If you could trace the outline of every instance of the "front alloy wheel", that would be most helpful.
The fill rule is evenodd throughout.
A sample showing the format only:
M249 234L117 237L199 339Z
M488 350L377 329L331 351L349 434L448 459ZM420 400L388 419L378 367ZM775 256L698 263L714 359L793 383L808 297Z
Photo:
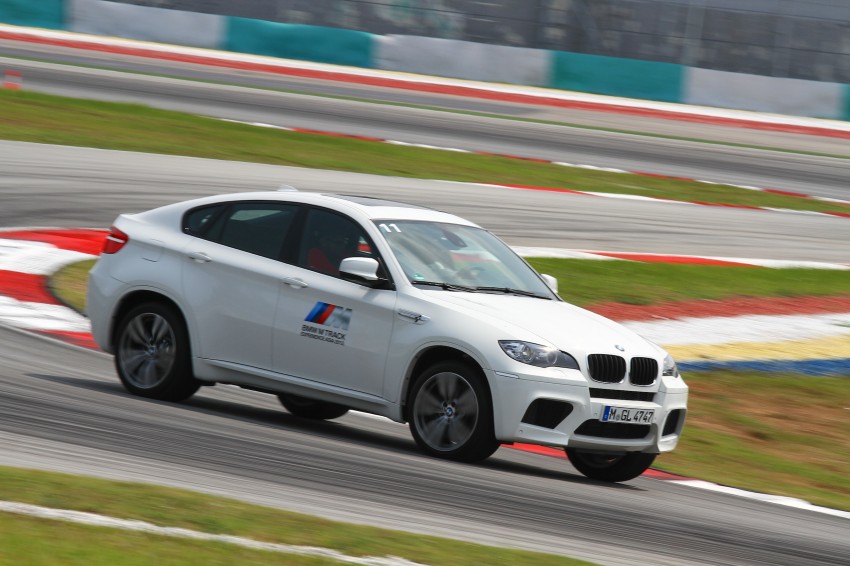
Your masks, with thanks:
M421 374L414 383L410 397L410 429L415 441L427 453L447 459L470 462L485 459L498 448L499 444L494 435L492 408L489 392L478 372L465 363L451 361L438 363Z
M571 464L581 473L587 477L596 480L608 482L619 482L631 480L639 476L650 467L657 455L638 452L629 452L622 454L610 454L590 452L579 449L567 448L566 451Z

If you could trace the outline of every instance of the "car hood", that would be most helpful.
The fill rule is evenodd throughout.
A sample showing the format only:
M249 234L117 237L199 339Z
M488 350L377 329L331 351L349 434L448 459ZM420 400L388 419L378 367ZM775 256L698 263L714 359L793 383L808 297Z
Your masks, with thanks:
M440 301L466 310L480 319L520 335L506 335L503 339L519 339L552 345L576 357L594 353L617 354L625 357L644 356L656 358L664 355L662 349L620 324L596 314L566 302L500 294L451 292L437 291Z

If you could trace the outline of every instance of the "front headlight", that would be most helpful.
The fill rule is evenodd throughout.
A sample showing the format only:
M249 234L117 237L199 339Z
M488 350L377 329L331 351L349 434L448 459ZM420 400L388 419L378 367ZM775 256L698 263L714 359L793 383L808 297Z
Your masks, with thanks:
M665 376L679 377L679 373L677 365L671 355L667 354L664 360L662 371L662 375Z
M520 362L538 367L559 367L579 370L578 362L572 356L553 347L548 347L528 342L511 340L500 340L499 344L505 353L513 359Z

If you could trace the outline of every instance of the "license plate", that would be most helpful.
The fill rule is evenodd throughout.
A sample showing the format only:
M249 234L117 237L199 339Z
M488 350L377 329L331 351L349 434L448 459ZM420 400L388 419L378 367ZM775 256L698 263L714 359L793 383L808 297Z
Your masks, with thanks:
M610 406L605 406L603 413L600 419L603 422L615 422L631 424L650 424L654 416L654 409L645 409L629 408Z

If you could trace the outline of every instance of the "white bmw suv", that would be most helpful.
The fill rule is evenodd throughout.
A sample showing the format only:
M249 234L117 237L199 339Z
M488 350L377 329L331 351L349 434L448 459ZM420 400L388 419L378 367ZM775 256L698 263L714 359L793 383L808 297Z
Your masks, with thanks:
M427 454L472 462L489 457L502 443L527 443L564 448L574 466L586 476L603 481L626 481L643 473L659 453L675 448L685 421L688 389L667 352L614 322L567 303L557 296L555 279L539 275L495 235L462 218L425 208L369 198L285 191L225 195L199 199L117 217L89 281L88 310L96 343L113 355L120 380L132 394L175 402L189 398L200 386L226 383L275 394L289 412L304 418L333 419L353 408L408 423L415 441Z

